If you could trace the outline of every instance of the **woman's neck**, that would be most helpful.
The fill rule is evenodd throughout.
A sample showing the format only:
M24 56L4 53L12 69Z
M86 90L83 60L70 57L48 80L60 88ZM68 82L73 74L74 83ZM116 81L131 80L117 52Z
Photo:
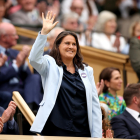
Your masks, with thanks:
M116 91L112 89L110 89L109 92L110 93L115 97L116 95Z
M73 60L69 60L65 59L66 60L62 60L63 62L67 67L67 68L70 67L74 67Z
M107 37L110 41L110 36L112 35L106 34Z

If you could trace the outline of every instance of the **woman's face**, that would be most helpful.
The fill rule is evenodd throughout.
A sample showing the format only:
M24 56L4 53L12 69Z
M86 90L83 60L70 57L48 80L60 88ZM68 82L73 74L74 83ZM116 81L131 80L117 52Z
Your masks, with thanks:
M137 24L134 30L134 35L135 37L140 36L140 24Z
M75 38L71 35L69 35L65 36L62 40L60 46L59 44L59 49L62 61L66 59L73 60L74 56L75 57L77 50L77 46Z
M5 14L5 4L3 0L2 1L0 0L0 18L3 18Z
M121 76L119 71L115 70L112 72L112 78L111 76L110 82L107 83L107 87L108 87L112 90L116 91L120 90L122 85L122 81Z
M110 20L105 23L104 32L108 34L112 34L115 33L117 26L116 20L114 19L112 19Z

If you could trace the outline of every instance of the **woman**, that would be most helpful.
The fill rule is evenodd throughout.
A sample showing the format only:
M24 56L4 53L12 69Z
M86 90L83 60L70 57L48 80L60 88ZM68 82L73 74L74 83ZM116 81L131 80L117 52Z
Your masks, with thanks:
M124 48L126 44L125 40L122 36L121 38L119 33L115 34L117 35L112 35L115 33L117 26L116 19L116 15L111 12L107 11L104 11L100 13L98 17L95 29L98 32L93 33L92 36L92 46L96 48L105 50L115 52L119 52L120 54Z
M42 102L40 103L40 107L34 122L31 128L31 131L41 133L41 131L43 135L56 136L65 136L88 137L102 137L102 131L101 112L97 92L94 81L93 74L93 69L82 62L82 58L78 41L77 37L74 33L67 31L61 32L57 37L54 43L54 45L50 53L50 56L48 55L43 56L44 47L47 39L47 35L54 27L58 22L53 23L55 16L52 12L48 12L46 18L44 18L44 14L42 15L43 21L43 27L36 40L30 53L29 60L32 66L41 74L44 91L44 96Z
M131 38L130 43L129 56L131 64L133 68L136 73L139 80L138 81L140 84L140 58L139 60L140 52L140 19L139 21L135 21L131 26L130 28L130 32Z
M124 101L122 96L118 96L117 93L117 91L121 89L122 83L122 81L120 71L118 68L110 67L106 67L108 68L103 69L101 73L100 72L99 80L103 79L104 81L104 87L103 92L99 97L100 102L103 103L107 104L110 109L109 115L110 113L109 119L110 119L115 116L120 114L124 111L126 106L125 101Z
M140 36L140 20L138 21L136 21L131 24L133 25L131 25L129 30L131 38L132 37L136 37Z

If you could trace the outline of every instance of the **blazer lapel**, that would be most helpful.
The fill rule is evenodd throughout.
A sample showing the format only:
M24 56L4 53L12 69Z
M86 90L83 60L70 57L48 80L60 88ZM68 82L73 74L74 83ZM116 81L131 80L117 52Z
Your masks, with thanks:
M84 84L86 92L87 107L88 115L89 125L92 130L92 92L91 85L89 81L88 75L86 71L87 70L84 70L78 69L80 76Z
M140 129L140 125L138 121L128 112L125 110L123 113L125 117L127 117L129 120L130 121L136 126Z

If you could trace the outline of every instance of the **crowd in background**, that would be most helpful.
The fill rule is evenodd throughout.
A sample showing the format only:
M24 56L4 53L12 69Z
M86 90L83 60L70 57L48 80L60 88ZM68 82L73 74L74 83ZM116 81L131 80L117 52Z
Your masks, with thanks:
M0 74L0 93L1 97L6 95L6 99L2 99L3 102L0 101L0 106L9 109L10 107L9 102L10 102L13 90L18 90L32 110L37 110L43 95L41 84L41 80L37 72L31 73L25 60L28 55L30 50L28 46L24 46L21 52L9 50L9 52L6 50L17 44L17 39L20 44L32 45L35 40L33 39L21 36L17 36L15 29L13 25L39 32L42 27L42 12L46 15L48 11L53 11L56 15L56 21L59 21L58 25L48 34L48 42L46 39L46 46L48 46L48 50L43 54L49 54L53 46L54 41L59 33L65 30L73 31L77 34L80 46L87 46L117 53L129 54L132 66L136 72L139 79L140 79L140 74L139 70L140 66L139 59L140 42L134 39L130 44L130 39L137 36L139 41L140 31L140 0L0 0L0 65L1 69ZM127 89L124 96L125 101L122 96L118 96L117 91L121 90L122 82L119 68L109 67L111 68L106 68L100 73L99 82L104 81L104 88L102 89L103 93L98 92L102 108L103 120L103 129L104 133L102 137L106 137L105 133L108 128L110 129L113 135L109 121L104 121L105 116L110 120L114 117L121 114L126 110L132 112L127 108L131 105L133 109L137 110L140 105L136 103L135 99L127 99ZM127 135L121 135L114 121L110 121L115 132L114 136L119 138L140 138L140 136L130 137ZM131 85L127 88L133 89L140 88L140 85ZM13 120L13 117L12 110L6 122ZM14 38L10 39L6 36L12 36ZM138 106L134 107L135 102ZM19 63L15 64L14 60ZM0 127L2 121L0 119ZM97 86L97 92L98 90L98 84ZM119 122L117 118L114 118ZM12 120L10 117L11 114Z
M109 51L122 53L127 55L129 51L129 41L130 37L134 36L138 36L140 28L137 22L139 22L139 14L140 4L139 0L80 0L1 0L0 7L0 22L10 22L15 25L36 31L40 30L42 23L41 17L43 11L46 15L47 11L53 11L57 16L56 20L59 21L58 26L63 28L66 30L70 30L76 32L78 35L79 41L81 46L89 46ZM20 44L28 44L32 45L35 40L24 37L20 37ZM100 38L102 41L101 43Z

